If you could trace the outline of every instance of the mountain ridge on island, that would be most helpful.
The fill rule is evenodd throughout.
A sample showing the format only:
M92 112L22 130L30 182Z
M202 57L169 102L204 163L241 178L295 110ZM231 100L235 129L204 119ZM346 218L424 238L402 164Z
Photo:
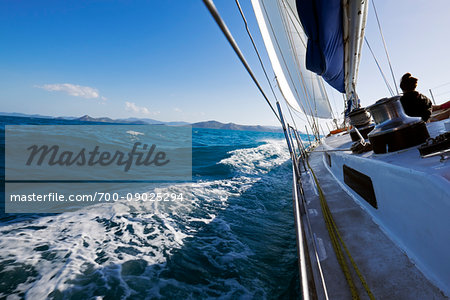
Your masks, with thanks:
M216 129L229 130L248 131L271 132L282 132L281 128L273 126L273 127L257 125L241 125L233 123L222 123L214 120L210 120L210 121L199 122L190 124L193 128L201 128Z
M191 126L194 128L221 129L226 130L251 131L268 132L282 132L281 127L273 126L249 125L242 125L234 123L222 123L214 120L192 123L177 121L167 122L146 118L132 118L114 119L107 117L92 117L88 115L84 115L81 117L54 117L35 114L11 113L0 112L0 116L26 117L31 118L37 118L61 120L71 120L76 121L118 124L151 125L185 126Z

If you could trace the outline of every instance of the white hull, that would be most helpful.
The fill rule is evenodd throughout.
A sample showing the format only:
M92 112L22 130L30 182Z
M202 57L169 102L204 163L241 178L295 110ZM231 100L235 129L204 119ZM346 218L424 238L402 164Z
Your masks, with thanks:
M416 147L392 153L376 155L372 152L356 155L348 151L332 151L339 149L349 149L352 143L348 134L326 138L313 155L316 159L312 170L320 172L319 181L335 187L330 190L323 188L333 214L338 216L338 226L344 224L344 240L349 240L363 265L372 265L363 272L374 281L372 285L377 286L377 281L384 282L374 290L375 296L387 296L386 286L398 281L397 288L405 290L405 294L399 294L399 298L420 299L435 299L446 298L434 286L441 290L446 296L450 295L450 160L440 161L440 156L422 159ZM344 179L344 165L369 177L372 182L376 201L376 208L372 205L347 184ZM428 123L428 129L432 137L445 132L444 122ZM312 226L314 234L322 236L326 244L328 235ZM410 262L406 263L402 262L401 256L394 247L407 254ZM361 208L371 221L369 222L354 211ZM429 283L424 285L419 279L421 272ZM355 207L349 208L352 204L344 204L349 195ZM308 200L316 198L314 191L310 191ZM395 276L410 278L405 282ZM372 277L374 273L383 277L378 279ZM335 256L333 252L328 252L328 257ZM314 220L318 216L310 215L310 219ZM306 190L309 184L302 184ZM325 267L324 272L326 277L328 272ZM390 241L384 241L383 235ZM314 205L314 200L307 206ZM371 269L374 265L378 270ZM373 227L370 223L379 225ZM420 272L415 271L416 266Z

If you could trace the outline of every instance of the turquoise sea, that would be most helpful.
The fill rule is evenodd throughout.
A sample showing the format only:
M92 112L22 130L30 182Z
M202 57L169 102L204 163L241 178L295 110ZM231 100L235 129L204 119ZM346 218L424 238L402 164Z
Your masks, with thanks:
M185 201L135 203L125 202L103 203L81 208L76 211L54 214L5 214L3 192L0 210L0 299L201 299L210 298L233 299L300 299L294 222L292 208L292 169L282 133L272 133L192 128L192 181L148 186L149 191L183 193ZM11 117L1 117L3 143L1 147L2 187L4 191L4 124L86 124L78 121L57 120Z

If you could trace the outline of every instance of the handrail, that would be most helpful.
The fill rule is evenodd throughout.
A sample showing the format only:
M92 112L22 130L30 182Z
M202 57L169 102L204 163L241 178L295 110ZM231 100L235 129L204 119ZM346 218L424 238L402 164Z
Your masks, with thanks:
M220 16L212 0L202 0L229 42L261 93L283 127L283 129L291 157L293 170L293 202L294 216L296 225L297 247L299 262L299 269L303 299L307 300L312 299L318 299L314 276L313 276L311 259L310 258L307 244L307 240L303 226L301 209L303 208L303 214L306 214L304 205L304 201L300 201L299 191L303 200L303 189L301 185L301 174L298 163L299 159L302 159L302 155L297 157L293 144L293 138L289 131L290 130L285 124L280 104L277 100L278 115L263 90L231 34L226 25ZM297 135L294 130L296 140L301 154L306 153L304 147L300 148L300 143ZM314 238L309 235L308 239ZM317 251L316 253L316 261L317 259Z
M307 265L310 273L309 276L311 282L310 284L314 289L314 299L328 299L328 293L320 261L315 238L312 230L307 208L306 200L304 196L303 188L301 178L297 178L294 171L294 178L293 182L294 186L293 192L294 204L294 215L296 224L301 223L305 225L304 229L302 226L302 236L297 235L298 240L297 244L302 245L301 237L305 246L300 249L305 249L309 252L305 257L308 257L307 261ZM307 150L299 137L297 132L293 127L288 125L288 128L293 131L299 149L299 154L297 158L297 167L300 163L300 160L305 167L305 172L308 172L304 161L308 159ZM308 250L307 241L309 241L312 246L311 252ZM315 147L311 143L307 148ZM315 260L313 260L309 254L310 252ZM299 210L302 214L297 214ZM299 228L297 228L297 232L298 232Z
M294 176L293 185L293 204L295 224L296 228L297 246L299 268L302 291L302 295L304 300L314 299L318 299L317 294L316 288L311 271L311 263L309 259L307 261L306 257L308 257L307 243L302 224L303 224L301 215L300 210L299 197L296 173L294 163L293 166L293 178Z

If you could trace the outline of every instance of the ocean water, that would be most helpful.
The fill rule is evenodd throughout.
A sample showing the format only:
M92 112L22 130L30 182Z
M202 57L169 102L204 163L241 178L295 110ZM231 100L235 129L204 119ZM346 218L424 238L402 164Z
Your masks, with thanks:
M183 193L183 201L163 202L119 202L96 204L71 212L55 214L4 214L4 200L0 209L0 299L200 299L211 298L234 299L279 299L300 298L294 222L292 208L292 171L288 153L282 134L192 128L192 181L148 186L148 191L156 192ZM5 124L86 124L78 121L52 120L11 117L1 117L2 135ZM4 190L4 159L2 154L1 162Z

